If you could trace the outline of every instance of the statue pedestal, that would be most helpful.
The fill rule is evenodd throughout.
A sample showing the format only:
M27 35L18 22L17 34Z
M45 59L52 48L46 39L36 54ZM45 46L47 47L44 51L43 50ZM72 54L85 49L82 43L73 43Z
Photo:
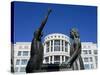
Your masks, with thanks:
M63 65L63 66L59 64L42 64L42 66L40 70L36 70L34 71L35 73L38 72L47 72L60 71L66 71L73 70L71 68L67 67L65 66L67 65ZM32 72L26 72L29 73L34 73Z
M43 70L50 71L48 72L53 71L59 71L60 67L59 68L59 64L43 64L41 69Z
M67 70L71 68L70 67L66 67L66 65L63 66L59 64L43 64L41 70L42 71L50 72L55 71Z

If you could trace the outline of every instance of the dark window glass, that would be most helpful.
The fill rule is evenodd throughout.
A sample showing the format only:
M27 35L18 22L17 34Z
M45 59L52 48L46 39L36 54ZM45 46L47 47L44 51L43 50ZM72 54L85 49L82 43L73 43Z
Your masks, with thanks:
M23 51L23 56L28 56L28 51Z
M90 58L90 62L94 61L93 60L91 56Z
M92 54L91 51L92 50L89 50L89 54Z
M49 57L46 57L45 60L48 64L49 61Z
M15 70L13 71L18 72L18 67L15 67Z
M89 64L86 64L84 65L85 69L90 69Z
M94 50L94 54L97 54L97 50Z
M88 58L86 56L84 59L84 62L88 62Z
M23 52L19 51L18 52L18 56L21 56L21 53Z
M22 59L21 63L22 65L26 65L27 63L27 59Z
M21 67L20 70L20 72L25 72L25 67Z
M54 46L54 51L60 51L60 46Z
M60 45L60 40L55 40L54 43L54 45Z
M19 65L20 63L20 59L17 59L16 61L16 65Z
M87 50L83 50L83 54L88 54L88 51Z
M54 56L54 61L60 61L60 56Z

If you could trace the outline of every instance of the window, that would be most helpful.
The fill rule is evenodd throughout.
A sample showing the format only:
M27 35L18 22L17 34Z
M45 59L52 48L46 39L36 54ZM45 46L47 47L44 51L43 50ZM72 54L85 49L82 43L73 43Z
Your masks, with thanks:
M94 60L95 58L96 68L98 64L98 57L96 56L95 55Z
M94 50L94 54L97 54L97 50Z
M20 70L20 72L25 72L25 67L21 67Z
M84 59L84 62L88 62L88 58L86 56Z
M68 52L67 48L68 46L67 42L65 42L65 52Z
M93 64L90 64L92 70L94 68Z
M50 61L52 61L52 56L50 56Z
M53 51L53 47L51 45L51 53Z
M22 59L21 63L22 65L26 65L27 63L27 59Z
M89 50L89 54L92 54L91 51L92 50Z
M15 70L13 71L18 72L18 67L15 67Z
M54 46L54 51L60 51L60 46Z
M49 61L49 57L46 57L45 60L48 64Z
M87 50L83 50L83 54L88 54Z
M55 40L54 43L54 51L60 51L60 40Z
M49 42L46 43L47 47L49 47Z
M65 46L67 46L67 42L65 42Z
M65 61L69 60L68 59L68 57L65 57Z
M51 53L53 50L53 40L51 40Z
M95 60L97 63L98 60L97 56L95 56Z
M49 47L47 47L46 50L46 52L49 52Z
M89 64L84 64L85 69L90 69Z
M20 64L20 60L18 58L16 61L16 65L19 65Z
M60 62L60 56L54 56L54 64L59 64Z
M62 47L62 51L64 51L63 45Z
M62 41L62 47L63 45L63 39Z
M54 61L60 61L60 56L54 56Z
M94 61L93 60L91 56L90 58L90 62Z
M21 53L23 52L19 51L18 52L18 56L21 56Z
M23 51L23 56L28 56L28 51Z
M54 45L60 45L60 40L55 40L54 43Z
M62 39L62 51L64 51L63 44L64 41Z
M65 52L68 52L68 50L66 46L65 48Z
M53 44L53 40L51 40L51 47Z

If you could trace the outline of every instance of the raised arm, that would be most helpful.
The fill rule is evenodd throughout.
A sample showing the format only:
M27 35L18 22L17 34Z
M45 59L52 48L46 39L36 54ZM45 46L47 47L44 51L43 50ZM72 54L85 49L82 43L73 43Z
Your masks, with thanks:
M46 15L44 20L42 22L39 28L38 27L39 33L40 35L48 19L48 17L50 14L52 10L50 9L48 9L48 11L47 15Z

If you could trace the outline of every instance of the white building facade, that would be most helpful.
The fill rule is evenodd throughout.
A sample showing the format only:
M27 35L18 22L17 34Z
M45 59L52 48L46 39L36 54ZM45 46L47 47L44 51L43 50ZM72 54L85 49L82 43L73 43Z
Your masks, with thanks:
M30 48L31 42L16 42L16 44L14 46L14 72L18 72L25 73L25 69L28 61L30 57Z
M82 51L81 55L83 59L85 69L96 69L97 67L97 63L98 65L97 61L98 63L98 55L97 44L96 44L92 42L82 42Z
M44 58L43 63L56 64L61 64L66 61L67 61L67 60L70 56L70 47L69 43L70 45L69 37L63 34L57 33L52 33L54 34L50 34L45 37L44 40L43 47L44 45ZM25 68L30 57L30 50L31 42L16 42L16 44L14 44L14 70L16 73L20 72L25 73ZM86 69L96 69L97 67L97 63L98 65L97 61L99 59L97 59L98 57L97 44L92 42L82 42L82 51L81 56L82 56L85 68Z

